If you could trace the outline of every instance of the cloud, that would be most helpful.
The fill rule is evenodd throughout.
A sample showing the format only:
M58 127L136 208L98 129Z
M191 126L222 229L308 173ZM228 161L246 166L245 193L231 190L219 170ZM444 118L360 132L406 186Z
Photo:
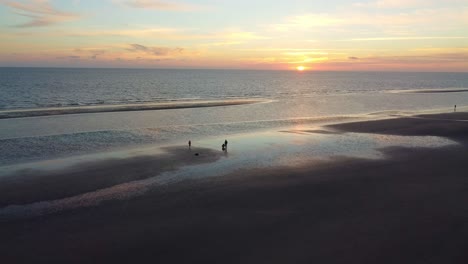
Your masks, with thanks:
M0 3L5 5L15 10L14 13L24 17L26 17L30 20L28 22L21 24L15 26L18 27L38 27L47 26L77 19L81 16L74 13L62 11L56 9L50 4L48 0L32 0L24 2L0 0Z
M137 52L144 53L156 56L170 56L180 54L182 54L184 50L183 48L175 47L177 48L161 47L149 47L139 44L131 44L129 45L130 47L126 50L133 52Z
M347 58L350 60L359 60L359 58L357 57L352 56Z
M321 49L315 48L254 48L250 49L237 49L237 51L243 51L262 52L274 52L278 51L285 52L299 52L303 53L304 52L320 52L320 54L325 51L337 51L356 50L354 49L350 49L346 48L346 49L341 48L337 49L333 48L319 48Z
M316 55L328 55L329 53L330 52L318 51L294 51L292 52L287 52L283 53L284 55L295 56L299 56Z
M291 17L287 18L285 23L275 24L271 26L274 30L281 31L288 31L292 29L298 30L319 27L331 26L346 23L346 20L341 17L334 16L326 13L320 13L316 14L312 13L313 14L308 14Z
M131 29L88 30L73 30L50 33L61 36L84 37L100 37L104 36L113 37L119 37L123 36L133 38L141 38L161 41L162 40L195 40L206 41L205 46L223 46L247 43L248 41L269 39L267 37L261 36L254 32L244 31L237 29L228 28L217 32L202 32L188 28L153 27L147 27L149 28Z
M129 0L124 2L127 6L134 8L150 9L168 11L192 11L200 8L198 7L187 4L178 3L162 1L154 0Z
M385 41L414 40L443 40L464 39L468 39L468 37L460 36L430 36L426 37L422 36L416 36L412 37L384 37L364 38L356 38L345 40L342 41Z
M459 4L466 4L466 0L442 0L444 1L436 0L375 0L377 1L362 2L354 3L353 6L361 8L368 8L391 9L403 9L408 8L421 7L436 6L442 2L444 5Z
M117 37L146 38L152 38L172 40L200 39L207 37L206 36L197 34L190 33L187 29L179 28L150 27L152 28L146 28L138 29L140 28L130 29L109 29L99 30L77 29L65 31L57 31L50 34L54 34L62 36L81 37L100 37L104 36L111 37Z
M419 6L426 4L430 4L431 0L379 0L377 1L361 3L355 3L354 6L359 7L381 8L383 9L392 8L398 9Z
M421 31L421 26L428 30L439 31L457 28L465 28L468 24L468 6L452 7L414 8L405 12L388 12L384 9L370 10L355 7L348 10L331 13L311 13L298 15L284 18L282 23L272 24L266 27L272 30L278 32L296 32L316 30L318 32L324 28L331 30L335 30L342 33L348 29L356 32L356 27L367 28L404 33L413 33Z
M204 38L208 39L215 40L215 42L208 43L203 46L226 46L243 44L250 41L257 40L264 40L270 38L262 36L255 34L257 33L251 32L243 31L235 29L228 29L223 32L208 35Z
M450 53L440 53L424 54L414 55L382 56L378 56L359 58L359 63L369 65L400 65L400 66L417 64L418 65L430 64L432 65L436 64L441 65L449 65L455 63L461 63L466 65L464 66L468 66L468 53L464 52L452 52Z
M365 56L361 57L357 60L351 60L352 57L344 58L338 58L316 64L316 68L320 70L334 70L357 71L433 71L444 71L465 72L468 68L468 49L462 49L452 52L442 52L442 49L434 53L407 54L395 55L371 56Z
M60 59L66 59L77 60L81 58L81 56L71 55L69 56L60 56L55 58L62 60Z
M91 59L95 60L99 57L97 56L104 55L106 52L106 50L102 49L87 49L77 48L79 49L75 49L75 51L76 53L85 54Z

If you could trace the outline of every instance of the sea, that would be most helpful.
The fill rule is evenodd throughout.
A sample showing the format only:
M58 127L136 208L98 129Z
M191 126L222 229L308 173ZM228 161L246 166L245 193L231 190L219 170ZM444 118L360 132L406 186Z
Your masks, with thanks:
M456 104L460 112L468 105L468 73L370 72L261 71L253 70L109 69L32 68L0 68L0 167L31 162L56 159L154 145L181 145L207 138L219 138L220 142L233 135L294 127L313 127L325 124L363 118L376 118L397 116L428 112L452 112Z

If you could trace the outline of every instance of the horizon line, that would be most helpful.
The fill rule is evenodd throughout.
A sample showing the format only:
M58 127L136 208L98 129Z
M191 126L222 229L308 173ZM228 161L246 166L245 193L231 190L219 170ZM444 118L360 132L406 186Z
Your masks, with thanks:
M230 68L175 68L141 67L79 67L57 66L49 66L45 67L39 66L0 66L0 68L23 68L46 69L111 69L134 70L205 70L236 71L271 71L294 72L299 72L295 69L270 69ZM387 70L381 70L383 69L375 70L319 70L321 69L313 70L309 69L301 72L301 73L314 72L383 72L406 73L468 73L468 71L447 71L425 70L393 70L395 69Z

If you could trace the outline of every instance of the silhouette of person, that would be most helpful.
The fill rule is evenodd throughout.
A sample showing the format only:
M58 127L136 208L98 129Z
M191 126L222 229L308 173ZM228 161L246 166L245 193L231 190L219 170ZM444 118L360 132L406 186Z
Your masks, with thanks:
M225 148L225 144L222 144L222 149L224 152Z
M189 148L191 148L191 140L189 140L188 143Z
M226 139L224 143L226 149L227 149L228 141Z
M454 105L454 112L456 112L456 107L458 106Z

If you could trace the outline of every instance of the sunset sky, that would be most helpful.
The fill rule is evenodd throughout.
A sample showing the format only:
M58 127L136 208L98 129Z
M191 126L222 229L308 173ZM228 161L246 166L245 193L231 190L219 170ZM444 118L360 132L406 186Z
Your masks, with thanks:
M272 70L294 69L298 66L305 66L307 70L381 70L404 71L468 71L468 0L333 0L323 1L289 0L285 1L251 0L222 1L216 0L183 0L177 1L161 0L26 0L20 1L0 0L0 66L69 67L181 68L260 69Z

